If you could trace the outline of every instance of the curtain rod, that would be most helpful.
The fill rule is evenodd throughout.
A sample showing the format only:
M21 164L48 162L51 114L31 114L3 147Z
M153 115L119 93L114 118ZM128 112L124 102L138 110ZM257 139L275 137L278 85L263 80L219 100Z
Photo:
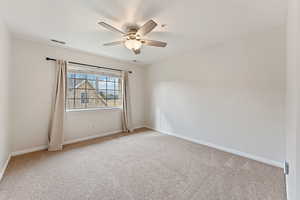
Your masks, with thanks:
M69 63L79 65L91 67L105 69L110 70L119 71L121 72L125 70L116 69L112 68L104 67L93 65L81 63L70 61L69 62ZM51 61L56 61L57 59L46 57L46 60ZM132 71L127 71L130 73L132 73Z

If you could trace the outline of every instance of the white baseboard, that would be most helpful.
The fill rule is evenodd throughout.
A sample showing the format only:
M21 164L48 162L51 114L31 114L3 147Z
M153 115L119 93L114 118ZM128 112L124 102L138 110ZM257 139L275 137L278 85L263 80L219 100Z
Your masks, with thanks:
M4 165L0 170L0 183L4 175L6 169L7 169L9 162L11 158L11 157L10 153Z
M118 130L116 131L108 132L95 135L85 137L81 138L72 139L67 141L64 141L64 145L71 144L79 142L83 142L84 141L98 138L106 136L115 134L123 132L121 131L123 130ZM48 145L41 145L39 146L27 149L16 151L11 154L12 156L16 156L25 154L38 151L44 150L48 148ZM137 129L145 127L144 125L142 126L138 126L133 129Z
M134 130L143 128L147 128L147 126L145 125L139 125L141 126L136 126L132 129Z
M14 156L22 155L25 154L38 151L44 150L48 148L48 145L42 145L35 147L26 149L13 152L12 153L11 155Z
M149 126L147 126L145 127L154 130L163 134L174 136L188 141L203 145L220 150L226 152L230 153L247 158L253 160L260 162L277 167L282 168L284 168L284 164L280 162L272 160L258 156L254 155L244 152L229 148L218 145L204 141L183 136L177 134L164 131L160 130L158 130Z
M98 138L111 135L119 133L123 132L121 131L123 130L118 130L116 131L108 132L100 134L89 136L81 138L74 139L70 140L64 142L64 145L71 144L79 142L83 142L84 141Z

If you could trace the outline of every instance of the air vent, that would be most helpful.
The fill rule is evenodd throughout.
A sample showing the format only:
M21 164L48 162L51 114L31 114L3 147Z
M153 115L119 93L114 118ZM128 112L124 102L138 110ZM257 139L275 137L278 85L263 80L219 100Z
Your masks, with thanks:
M64 45L66 44L66 42L53 39L51 39L52 42Z

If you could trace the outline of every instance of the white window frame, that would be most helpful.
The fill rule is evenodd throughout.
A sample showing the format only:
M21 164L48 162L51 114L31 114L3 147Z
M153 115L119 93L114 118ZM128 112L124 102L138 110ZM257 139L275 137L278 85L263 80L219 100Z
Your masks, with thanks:
M66 112L76 112L87 111L106 110L118 110L122 109L122 102L120 106L112 106L96 107L92 107L88 108L87 105L88 102L84 102L86 103L86 107L84 108L68 108L67 105L67 101L72 98L68 98L69 86L69 73L77 73L86 74L86 78L81 78L72 77L71 79L75 80L74 81L74 86L76 81L77 80L81 80L88 81L87 75L93 75L111 77L119 78L119 90L116 89L116 82L114 82L114 89L107 89L107 82L112 82L107 79L105 81L96 79L96 84L102 81L106 83L106 97L105 99L107 104L107 91L114 91L114 96L116 95L115 91L119 91L119 100L122 101L122 94L123 96L122 85L122 79L120 74L114 74L103 71L88 70L84 69L76 70L69 70L68 68L66 82L67 82L66 87L66 104L65 102L66 108ZM97 91L101 90L97 88L100 86L96 87L96 91ZM74 93L74 104L75 102L75 97L77 100ZM75 89L76 91L75 85L73 89L75 93ZM87 99L91 99L93 98L89 98ZM116 100L115 98L114 101Z

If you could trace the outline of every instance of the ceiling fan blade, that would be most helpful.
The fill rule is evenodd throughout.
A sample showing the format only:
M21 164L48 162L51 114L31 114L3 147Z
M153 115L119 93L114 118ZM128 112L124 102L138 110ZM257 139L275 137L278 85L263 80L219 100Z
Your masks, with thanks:
M116 32L123 34L126 34L124 32L108 24L104 22L99 22L98 24L107 29L111 31Z
M112 46L119 45L124 43L124 41L114 41L116 42L112 42L103 44L103 46Z
M133 51L136 55L141 53L141 49L132 49Z
M168 45L166 44L168 43L159 41L151 40L144 40L141 42L145 45L150 46L161 47L165 47Z
M137 32L137 35L142 36L146 35L147 34L153 30L157 25L157 23L155 21L151 20L150 20L147 22L140 28L139 29Z

